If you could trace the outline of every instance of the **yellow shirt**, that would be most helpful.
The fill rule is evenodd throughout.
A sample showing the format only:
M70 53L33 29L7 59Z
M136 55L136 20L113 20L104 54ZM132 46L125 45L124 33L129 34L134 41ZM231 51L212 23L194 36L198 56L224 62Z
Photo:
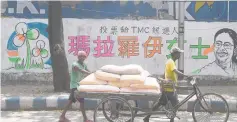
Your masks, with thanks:
M177 80L177 76L175 72L174 73L174 69L177 69L175 63L172 59L170 59L166 62L165 67L165 79L168 80L169 80L175 83L176 86ZM172 86L170 85L165 85L164 90L168 92L173 92L174 90Z

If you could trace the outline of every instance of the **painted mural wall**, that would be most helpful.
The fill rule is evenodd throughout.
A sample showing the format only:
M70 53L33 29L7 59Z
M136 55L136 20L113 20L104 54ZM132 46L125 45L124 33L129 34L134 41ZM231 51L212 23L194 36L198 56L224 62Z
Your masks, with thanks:
M2 69L5 71L11 71L9 72L15 71L20 72L24 71L31 72L31 71L35 72L46 72L51 71L51 62L49 46L48 34L46 28L47 30L47 20L28 20L22 19L24 20L18 19L1 19L3 24L1 26L2 34L1 38L2 52L1 56L2 60Z
M142 65L147 70L153 73L163 74L165 61L171 56L169 52L172 47L177 46L178 32L177 25L179 24L174 20L164 20L160 21L154 20L144 20L136 21L132 20L90 19L63 19L64 29L64 37L66 53L69 65L76 60L78 50L85 50L89 56L86 62L91 70L95 70L106 64L111 64L122 65L131 63L135 63ZM233 76L237 74L237 23L211 22L213 23L203 22L185 22L185 29L185 72L189 74L208 75L218 75ZM51 72L51 62L47 30L47 19L29 19L3 18L1 29L3 30L1 39L2 41L2 72Z

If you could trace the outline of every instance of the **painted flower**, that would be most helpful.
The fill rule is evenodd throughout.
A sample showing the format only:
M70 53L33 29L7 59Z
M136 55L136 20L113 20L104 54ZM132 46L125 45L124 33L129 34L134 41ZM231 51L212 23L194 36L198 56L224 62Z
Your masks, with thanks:
M15 28L16 33L17 33L15 37L14 36L13 44L18 47L20 47L25 43L26 39L30 40L34 40L38 39L39 35L39 33L38 29L29 29L26 23L22 22L21 22L17 24Z
M45 48L45 42L43 40L39 40L36 42L36 46L34 49L33 47L32 54L35 58L36 57L41 56L39 57L44 58L48 57L48 53L49 54L47 50L43 48Z

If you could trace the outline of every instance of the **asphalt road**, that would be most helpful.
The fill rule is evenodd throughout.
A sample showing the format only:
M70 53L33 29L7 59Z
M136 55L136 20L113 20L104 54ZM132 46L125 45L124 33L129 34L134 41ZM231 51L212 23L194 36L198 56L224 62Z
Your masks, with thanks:
M61 111L1 111L1 121L4 122L57 122L60 115ZM70 122L82 122L82 116L80 112L78 111L69 111L66 116L72 121ZM191 113L185 112L178 112L178 116L182 119L179 119L181 120L175 119L175 122L193 122L192 115L191 117ZM169 122L169 120L164 117L166 116L158 116L160 117L159 119L156 115L155 118L151 118L150 121L151 122ZM228 122L237 122L237 113L231 113ZM100 121L98 122L107 122L103 116L102 117L102 113L100 113L99 116ZM93 116L93 111L89 111L87 112L88 118L92 118ZM135 120L135 122L143 122L141 117L137 117ZM207 122L209 122L208 120Z

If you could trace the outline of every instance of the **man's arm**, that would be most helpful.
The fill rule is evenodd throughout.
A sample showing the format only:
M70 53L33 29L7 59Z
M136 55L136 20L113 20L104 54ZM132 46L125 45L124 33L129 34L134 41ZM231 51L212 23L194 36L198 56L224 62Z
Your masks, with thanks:
M86 71L91 72L86 65L85 69Z
M90 74L92 73L86 70L82 69L79 68L80 71L86 74Z
M169 81L163 78L156 78L159 80L166 83L167 82Z
M165 72L161 77L161 78L165 79Z
M180 76L188 77L188 76L176 69L173 70L173 71Z
M181 72L176 69L172 70L179 75L187 78L187 80L190 80L194 77L186 75L185 74Z
M74 71L80 71L86 74L91 74L89 71L79 68L75 66L73 68Z

